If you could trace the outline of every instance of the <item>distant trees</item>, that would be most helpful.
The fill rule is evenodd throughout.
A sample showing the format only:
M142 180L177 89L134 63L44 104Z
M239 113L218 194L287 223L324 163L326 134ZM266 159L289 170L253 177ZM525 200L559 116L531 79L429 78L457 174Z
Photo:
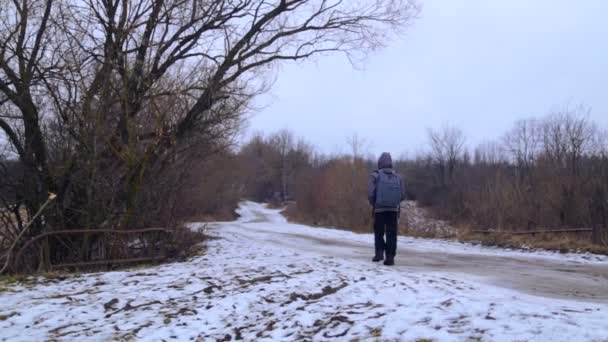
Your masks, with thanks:
M290 207L289 216L305 222L345 228L367 229L371 218L371 213L366 197L367 177L371 169L368 161L355 155L319 156L310 145L301 139L297 143L292 131L282 130L266 137L260 134L256 135L240 149L239 156L243 171L245 196L254 200L271 202L279 204L286 201L295 203ZM348 142L355 152L362 152L363 140L350 137Z
M244 182L244 192L247 197L259 201L283 202L294 199L297 185L301 178L306 177L305 172L312 167L313 159L313 148L303 140L296 141L294 134L288 130L284 129L267 137L260 134L255 135L251 140L242 147L239 153Z
M243 170L243 183L245 195L253 200L262 202L271 200L276 192L280 191L278 168L276 164L276 152L272 146L263 135L258 134L242 147L239 153L239 157Z
M487 141L480 144L474 148L474 152L473 163L477 165L487 165L498 164L507 162L506 152L498 142L491 141Z
M271 139L271 144L275 146L277 150L279 159L279 168L281 188L280 194L282 201L286 201L289 197L288 187L292 180L294 166L296 163L292 155L290 159L290 154L294 149L294 138L292 133L287 130L283 130L275 134Z
M401 164L407 180L416 184L413 190L422 203L432 206L438 215L456 222L470 224L482 228L505 230L521 230L545 228L563 228L596 227L594 239L597 243L605 243L608 232L604 223L608 182L605 135L588 117L588 111L585 107L565 108L565 109L542 118L517 121L499 142L486 142L474 149L472 163L468 162L464 151L459 143L450 144L445 141L464 141L462 135L446 128L444 132L430 131L430 150L427 163L422 162ZM433 164L440 174L446 169L447 178L422 181L424 172L418 171ZM449 150L458 152L449 154ZM449 145L456 146L450 150Z
M504 135L503 140L504 148L511 158L511 162L515 164L519 170L522 178L523 178L527 170L531 167L540 151L543 136L541 131L543 128L537 120L532 119L528 120L520 120L516 122L511 130Z
M445 186L450 184L452 181L457 162L462 159L464 150L465 138L463 132L458 128L449 126L445 126L439 130L429 129L428 133L431 151L430 155L438 169L438 175L441 185Z
M362 137L358 134L355 133L349 136L348 136L346 141L351 153L353 160L363 159L365 154L366 154L370 144L366 139Z

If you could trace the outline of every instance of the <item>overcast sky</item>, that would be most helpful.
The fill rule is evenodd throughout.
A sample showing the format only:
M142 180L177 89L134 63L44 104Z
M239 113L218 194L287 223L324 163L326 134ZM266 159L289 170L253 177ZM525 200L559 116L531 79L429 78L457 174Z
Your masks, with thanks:
M257 102L265 108L255 113L249 124L248 132L263 131L267 133L287 127L326 153L346 151L346 137L355 133L371 142L370 152L392 151L395 155L419 150L426 142L427 128L439 127L445 123L458 126L465 132L469 146L501 136L516 119L545 115L553 109L582 103L592 108L591 119L608 127L608 20L608 1L602 0L508 0L426 0L420 17L404 38L392 42L389 47L372 55L364 65L364 70L355 70L343 56L324 57L314 62L282 65L272 91Z

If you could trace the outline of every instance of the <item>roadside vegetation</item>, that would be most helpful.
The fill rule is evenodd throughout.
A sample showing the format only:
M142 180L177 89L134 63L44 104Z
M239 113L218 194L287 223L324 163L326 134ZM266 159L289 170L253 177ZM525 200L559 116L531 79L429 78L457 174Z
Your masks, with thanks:
M404 158L394 161L395 168L405 176L409 200L403 210L400 231L405 234L426 237L447 237L509 247L534 247L565 251L585 251L607 254L608 238L608 136L606 129L589 120L587 108L580 106L561 110L539 118L518 121L500 138L469 149L461 129L446 126L428 130L428 150L412 158ZM239 156L250 169L244 188L247 197L260 201L288 202L286 213L292 220L308 224L341 228L368 233L371 229L371 211L366 199L366 178L375 167L376 161L365 153L366 141L354 135L347 140L351 153L340 155L320 155L306 142L297 140L288 130L266 136L256 136L240 150ZM247 161L255 161L254 167Z

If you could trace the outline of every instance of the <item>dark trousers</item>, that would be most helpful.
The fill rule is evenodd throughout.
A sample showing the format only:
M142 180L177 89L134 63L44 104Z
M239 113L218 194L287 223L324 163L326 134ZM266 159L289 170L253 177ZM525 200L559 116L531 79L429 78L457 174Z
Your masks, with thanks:
M382 256L385 251L387 258L395 256L397 244L397 232L398 212L388 212L382 212L374 213L374 224L375 246L375 251L377 256ZM384 237L386 233L386 242Z

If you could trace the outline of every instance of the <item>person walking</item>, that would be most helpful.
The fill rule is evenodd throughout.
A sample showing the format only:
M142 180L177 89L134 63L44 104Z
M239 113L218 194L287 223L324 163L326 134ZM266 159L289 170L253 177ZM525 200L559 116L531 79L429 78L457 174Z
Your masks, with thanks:
M405 199L405 187L402 177L393 169L392 160L390 153L384 151L381 155L378 161L378 169L372 172L369 178L368 185L368 200L373 209L373 224L375 239L375 255L371 261L378 262L384 260L384 265L394 265L394 259L396 254L398 221L400 213L401 202Z

